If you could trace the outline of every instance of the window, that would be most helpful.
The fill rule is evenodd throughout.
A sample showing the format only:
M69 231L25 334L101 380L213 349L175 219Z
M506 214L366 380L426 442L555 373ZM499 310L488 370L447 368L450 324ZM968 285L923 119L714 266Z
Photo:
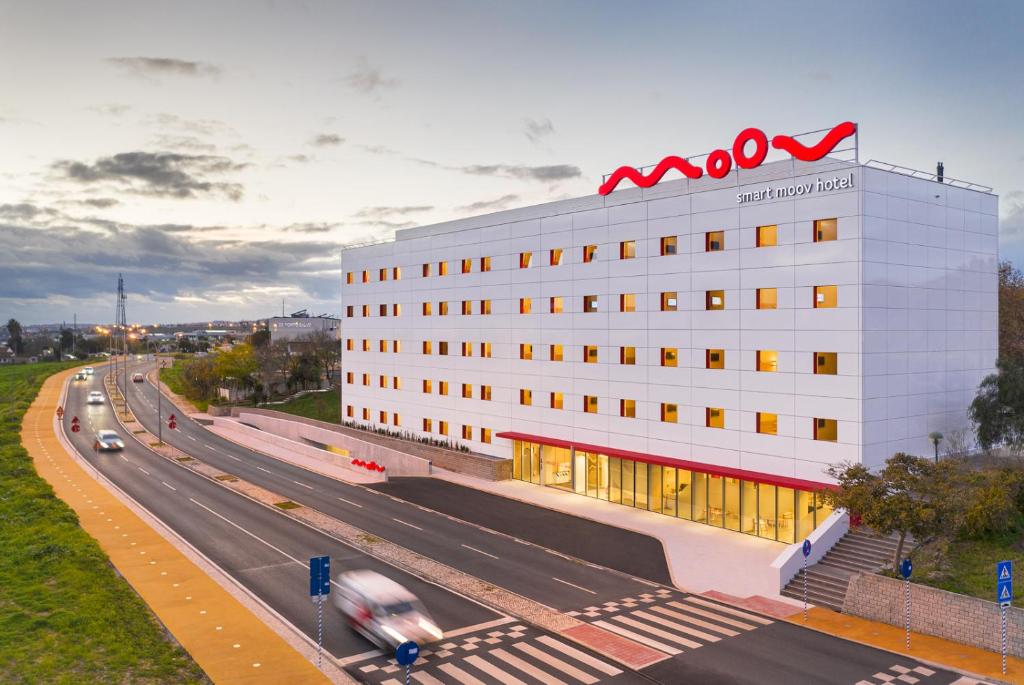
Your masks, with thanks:
M482 315L490 315L492 310L491 300L480 300L479 305L479 313Z
M401 268L396 266L392 270L392 274L393 280L401 280Z
M598 398L595 396L585 395L583 398L583 411L586 413L596 414L598 410Z
M757 432L763 434L776 435L778 427L778 414L762 412L756 412Z
M438 276L444 276L448 274L448 263L444 261L438 263Z
M660 238L660 256L667 256L677 254L678 240L677 236L665 236Z
M369 340L367 339L363 339L361 345L362 351L365 352L369 352L370 348Z
M520 389L519 395L519 399L520 405L528 406L532 405L532 391L528 389Z
M560 410L564 408L564 396L562 392L551 392L549 400L550 404L550 408Z
M519 303L519 308L520 314L526 314L530 313L532 307L532 303L531 298L520 298Z
M815 286L814 291L814 308L833 308L837 306L837 286L833 285L827 285L823 286Z
M472 390L472 385L467 383L463 383L461 387L461 397L467 399L471 399L473 395Z
M560 362L564 360L564 349L562 344L551 344L549 347L549 357L550 361Z
M346 373L346 381L349 385L354 383L354 373L350 371Z
M349 351L353 351L354 349L354 340L350 338L346 340L346 350Z
M776 288L758 288L756 291L756 309L777 309L778 299Z
M388 352L388 341L382 338L379 342L379 352L385 353Z
M368 304L364 304L363 306L362 304L362 317L368 317L370 316L369 311L369 306Z
M778 359L778 352L773 350L756 350L756 370L762 372L773 372L777 371Z
M463 424L461 432L463 440L472 440L472 426Z
M636 401L632 399L620 399L620 417L629 418L636 418Z
M550 298L550 313L563 313L564 309L564 298L561 296L554 296Z
M431 341L426 340L422 342L422 354L427 355L432 354L432 345Z
M721 251L724 250L724 231L711 231L705 233L705 252Z
M449 434L448 425L448 421L438 421L438 430L439 434L447 436Z
M349 285L353 284L354 280L353 272L349 271L351 272L347 272L346 277L346 284L350 284Z
M472 260L468 258L461 259L461 273L466 274L471 272L472 264Z
M487 428L480 428L480 442L488 444L492 443L492 434L491 429Z
M595 346L588 345L583 347L583 361L586 363L597 363L598 359L598 348L599 347Z
M430 302L422 302L421 313L424 316L430 316L432 312L432 306Z
M660 307L661 311L677 311L677 292L661 292Z
M430 264L425 262L422 266L422 277L428 277L431 275L430 271Z
M444 396L448 396L449 387L449 383L446 381L438 381L438 394Z
M756 247L778 246L778 229L777 225L766 225L756 227Z
M620 312L636 312L636 295L632 293L628 293L626 294L620 294L619 300L620 302Z
M401 312L401 304L399 303L394 303L392 307L392 315L398 317L396 316L400 316Z
M422 421L422 430L425 432L432 432L432 423L431 419L425 418Z
M383 411L379 411L378 423L385 424L387 423L387 412L382 410Z
M370 384L370 375L367 373L363 373L362 376L362 385L368 387Z
M383 388L388 388L388 377L383 375L377 376L377 386Z
M721 310L725 309L725 290L710 290L706 292L706 310Z
M354 306L350 305L346 307L346 315L348 318L352 318L354 314Z
M814 440L837 442L837 421L834 419L814 418Z
M480 342L480 356L483 358L490 358L492 355L492 344L489 342Z
M562 264L563 254L563 250L560 248L552 248L549 253L549 266L557 266Z
M588 263L592 262L596 256L597 245L585 245L583 248L583 262Z
M660 406L660 421L668 423L678 423L678 405L674 403L662 403Z
M725 369L725 351L721 349L706 349L706 369Z
M814 368L813 372L816 374L833 375L837 375L837 353L833 352L814 352Z
M491 269L491 257L480 257L480 272L489 272Z
M834 241L837 240L837 218L831 218L829 219L820 219L814 221L814 242Z
M354 418L354 409L353 405L346 405L346 416L349 418Z
M724 409L720 408L706 408L706 427L711 428L724 428Z
M448 355L448 341L439 341L438 346L438 355Z
M388 316L387 315L388 309L387 304L380 304L379 307L379 316L384 317Z
M365 422L370 420L370 409L368 408L363 408L362 413L362 418Z
M422 391L424 394L428 394L432 393L432 381L429 379L423 379L422 384Z
M519 269L525 269L530 267L532 259L532 252L521 252L519 260Z
M388 280L388 272L387 268L379 268L379 280L383 282Z
M362 282L364 283L368 283L369 281L369 274L367 270L363 270L362 273Z
M461 304L461 311L462 315L471 315L472 311L472 301L468 300L464 300Z
M492 398L492 391L491 386L487 385L480 385L480 399L484 401L490 401Z
M461 356L466 357L472 357L472 342L462 342L461 347Z
M438 304L438 312L440 316L447 316L449 309L448 302L444 301L440 301Z
M660 355L660 365L664 367L678 367L678 348L661 348Z
M521 343L519 347L519 358L522 360L531 360L533 357L533 348L532 344L525 343Z
M583 312L588 313L594 313L598 311L597 300L597 295L585 295L583 302Z
M395 375L392 379L392 385L393 389L397 390L401 390L401 378Z
M627 365L635 365L636 361L636 348L631 346L620 347L620 364Z
M392 416L392 422L394 426L400 426L401 424L400 419L400 415L397 413L393 413Z
M393 353L397 353L396 354L401 352L401 344L400 340L393 340L392 343L392 349Z
M621 241L620 244L619 256L620 260L631 259L635 258L636 254L636 245L634 240L630 240L626 241Z

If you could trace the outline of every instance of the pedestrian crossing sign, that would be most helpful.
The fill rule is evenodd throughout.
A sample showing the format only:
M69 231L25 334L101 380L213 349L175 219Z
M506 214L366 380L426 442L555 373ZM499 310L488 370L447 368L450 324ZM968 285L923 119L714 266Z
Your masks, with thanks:
M1002 561L997 563L997 582L1003 582L1012 580L1012 561Z
M1005 607L1011 604L1013 596L1012 581L1006 581L997 583L997 594L999 605Z

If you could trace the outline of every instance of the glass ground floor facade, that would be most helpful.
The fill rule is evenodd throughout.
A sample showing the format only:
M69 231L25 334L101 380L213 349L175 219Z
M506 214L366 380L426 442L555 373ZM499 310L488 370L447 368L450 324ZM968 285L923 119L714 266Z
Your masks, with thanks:
M597 450L587 451L571 446L556 446L524 440L513 440L513 478L594 498L782 542L793 543L804 538L833 512L811 488L805 489L724 474L666 464L666 460L647 460L604 454Z

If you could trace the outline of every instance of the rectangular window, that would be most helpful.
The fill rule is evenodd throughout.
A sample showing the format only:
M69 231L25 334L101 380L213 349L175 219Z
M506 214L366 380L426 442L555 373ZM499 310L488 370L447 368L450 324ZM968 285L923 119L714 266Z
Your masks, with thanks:
M598 348L599 347L595 346L588 345L583 347L583 361L586 363L597 363L598 359Z
M550 408L559 410L563 409L564 405L564 396L562 392L551 392L549 400Z
M490 401L492 398L492 391L491 386L487 385L480 385L480 399L484 401Z
M385 411L379 411L378 422L382 424L386 424L387 422L387 412Z
M706 349L706 369L725 369L725 351L722 349Z
M392 424L397 427L401 425L400 416L398 413L393 413L392 416Z
M721 310L725 309L725 290L710 290L706 292L706 310Z
M467 383L463 383L461 387L461 392L462 398L471 399L473 395L472 392L472 385Z
M532 360L533 356L533 348L532 344L524 343L519 344L519 358L522 360Z
M438 355L448 355L448 341L439 341L438 346Z
M551 344L549 347L549 360L552 361L560 362L564 360L564 349L562 344Z
M461 304L461 311L462 315L472 315L472 301L468 300L464 300Z
M532 252L521 252L519 260L519 269L525 269L530 267L532 259Z
M778 246L778 229L777 225L766 225L756 227L756 247Z
M777 289L775 288L758 288L756 291L756 309L777 309L778 302Z
M444 316L448 315L449 309L448 302L444 301L440 301L438 304L438 312L440 316Z
M369 352L370 348L370 344L368 339L363 339L361 345L363 353L364 352Z
M489 272L491 269L491 259L488 255L488 257L480 257L480 272Z
M674 403L662 403L660 407L660 419L662 422L673 423L678 423L678 405Z
M392 385L393 389L397 390L401 390L401 378L395 375L392 379Z
M383 282L388 280L388 272L387 268L379 268L379 280Z
M829 219L820 219L814 221L814 242L832 241L837 240L837 218L831 218Z
M629 418L636 418L636 401L632 399L620 399L620 417Z
M429 277L431 274L430 264L425 262L422 266L422 277Z
M837 442L837 421L834 419L814 418L814 440Z
M550 313L563 313L564 309L564 298L561 296L554 296L550 298Z
M449 387L449 383L446 381L438 381L438 394L444 396L448 396Z
M660 365L664 367L678 367L678 348L661 348L660 353Z
M353 351L354 349L354 340L350 338L346 340L346 350L349 351Z
M379 352L385 353L388 352L388 341L382 338L379 342Z
M724 250L724 231L711 231L705 233L705 252L721 251Z
M585 245L583 248L583 262L588 263L592 262L596 256L597 245Z
M595 396L584 395L583 398L583 411L586 413L596 414L598 410L598 398Z
M528 389L520 389L519 394L519 400L521 405L528 406L532 405L532 391Z
M439 434L446 436L449 434L448 421L438 421L438 430Z
M720 408L706 408L706 427L713 428L724 428L724 409Z
M461 259L461 273L466 274L471 272L472 264L472 260L468 258Z
M519 308L520 314L529 314L532 308L532 302L531 298L519 298Z
M660 307L661 311L677 311L677 292L662 292L660 299Z
M472 357L472 342L462 342L461 347L461 356L466 357Z
M401 304L399 303L394 303L392 306L392 315L398 317L396 316L400 316L401 312Z
M424 418L422 421L422 430L425 432L432 432L432 420L428 418Z
M631 259L635 258L636 254L636 244L634 240L629 240L625 241L621 241L620 244L619 256L620 260Z
M480 442L487 444L490 444L492 441L492 434L491 429L487 428L480 428Z
M362 418L365 422L370 420L370 409L368 408L363 408L362 413Z
M583 313L594 313L598 311L597 295L585 295L583 302Z
M677 236L665 236L660 238L660 252L661 256L677 255L678 240Z
M354 409L353 405L346 405L346 416L349 418L354 418Z
M482 315L490 315L492 310L491 300L480 300L479 305L479 313Z
M563 250L560 248L552 248L549 253L549 266L557 266L562 264L563 254Z
M837 363L838 355L834 352L814 352L814 374L837 375Z
M354 280L353 272L349 271L351 272L347 272L346 277L346 284L350 284L349 285L353 284Z
M429 379L423 379L422 384L422 391L424 394L428 394L432 393L432 381Z
M368 304L364 304L363 306L362 304L362 317L366 318L370 316L369 311L369 306Z
M346 316L351 319L354 315L354 306L350 305L346 307Z
M833 285L826 285L822 286L815 286L814 291L814 308L833 308L837 306L837 286Z
M354 372L348 371L350 372L346 372L346 381L349 385L354 383Z
M401 280L401 268L396 266L397 267L393 267L392 272L393 280Z
M762 412L756 412L757 431L758 433L776 435L778 428L778 414Z
M363 373L362 376L362 385L367 387L370 386L370 374L368 373Z
M776 372L778 364L778 352L774 350L756 350L756 370L760 372Z
M635 365L636 361L636 348L631 346L620 347L620 364L627 365Z
M444 261L438 263L438 276L444 276L448 274L448 263Z
M636 312L636 295L632 293L628 293L626 294L620 294L620 312Z
M489 342L480 342L480 356L483 358L490 358L492 355L492 344Z
M421 306L421 315L426 316L430 316L432 313L432 304L429 302L423 302Z
M472 440L472 426L463 424L461 430L462 440Z
M401 352L401 340L392 340L392 351L397 354Z
M427 340L422 342L422 354L427 355L432 354L432 342Z
M364 283L368 283L369 281L369 274L367 270L363 270L362 273L362 282Z
M386 317L388 313L388 309L387 304L383 303L379 305L379 316L382 317Z

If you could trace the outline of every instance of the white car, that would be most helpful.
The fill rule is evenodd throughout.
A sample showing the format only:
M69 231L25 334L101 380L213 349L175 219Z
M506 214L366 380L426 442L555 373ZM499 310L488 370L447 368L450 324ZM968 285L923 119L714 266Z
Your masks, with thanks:
M83 371L80 371L75 374L74 379L76 381L81 381L86 380L88 379L88 375Z
M82 370L86 375L90 376L94 375L94 368L91 366L87 366Z
M90 391L87 399L87 403L91 405L94 404L104 404L104 396L102 392L94 390L95 391Z
M392 651L399 645L410 640L422 645L443 639L443 633L417 598L403 586L377 572L368 570L357 570L339 574L337 578L337 591L330 594L334 603L351 627L382 648Z
M116 450L122 450L124 447L124 443L116 432L112 430L101 430L96 432L94 448L99 451Z

